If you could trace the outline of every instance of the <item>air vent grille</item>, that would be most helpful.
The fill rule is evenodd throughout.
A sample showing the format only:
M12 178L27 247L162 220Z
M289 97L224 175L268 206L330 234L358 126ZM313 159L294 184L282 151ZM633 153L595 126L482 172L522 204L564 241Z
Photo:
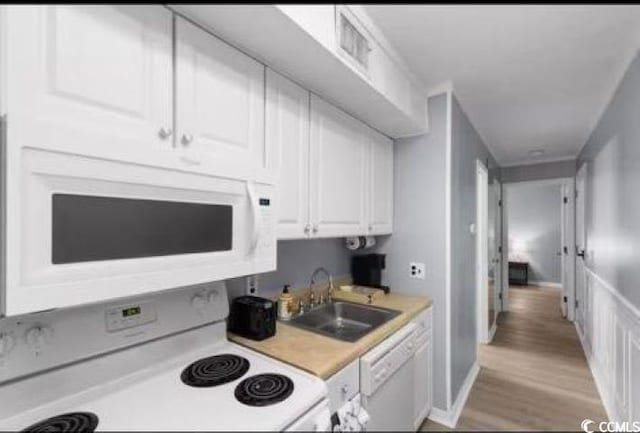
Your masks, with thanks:
M340 45L343 50L364 69L368 69L368 62L369 54L371 50L369 42L365 36L360 32L344 14L340 14Z

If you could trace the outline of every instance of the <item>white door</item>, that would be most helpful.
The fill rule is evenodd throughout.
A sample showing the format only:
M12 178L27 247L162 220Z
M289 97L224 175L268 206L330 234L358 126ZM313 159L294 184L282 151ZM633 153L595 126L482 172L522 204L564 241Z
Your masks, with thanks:
M373 235L386 234L391 234L393 227L393 198L394 162L393 141L387 137L373 130L369 130L369 135L371 140L370 155L371 153L370 168L370 179L371 191L369 196L368 233Z
M567 297L567 273L565 257L567 251L563 250L567 243L567 233L565 229L567 217L567 185L561 185L561 194L560 198L561 202L561 220L562 228L561 232L560 249L561 258L562 262L561 283L562 296L560 300L561 314L566 318L568 314Z
M309 92L282 76L267 68L266 146L269 165L278 175L277 187L278 191L278 239L294 239L308 237L310 232L309 215Z
M500 307L501 305L501 311L509 311L509 238L508 215L508 188L505 186L502 190L502 195L501 218L502 222L501 226L502 250L501 261L502 259L501 276L501 289L502 297Z
M311 141L310 174L312 237L333 237L366 234L366 208L368 189L367 164L368 156L368 142L362 124L337 108L312 95L311 100Z
M487 216L487 284L488 330L495 330L497 315L499 310L498 305L500 286L500 269L499 248L500 242L499 213L500 185L495 179L488 187Z
M575 247L575 203L574 180L566 181L562 186L561 202L562 210L562 241L561 245L562 269L562 289L563 295L561 301L561 308L564 317L571 321L575 320Z
M69 153L154 165L170 163L172 116L172 15L166 8L158 6L102 5L38 5L34 6L11 6L6 8L7 66L7 103L10 123L8 142L13 146L41 148Z
M183 151L182 160L185 169L227 175L237 178L253 177L265 167L264 130L264 66L202 29L178 17L176 23L176 144Z
M502 229L503 225L502 214L502 185L497 179L493 179L493 184L495 199L494 206L495 210L494 225L495 229L494 234L494 249L495 253L494 258L495 294L495 317L494 321L497 321L497 315L502 309L503 288L502 279L503 278L502 253L503 249L502 244Z
M488 222L489 216L489 201L488 172L486 167L478 160L476 166L476 229L475 233L476 237L476 273L477 295L477 335L479 343L487 343L489 340L489 333L490 325L493 321L492 314L490 314L491 303L493 296L490 292L489 287L490 283L489 276L489 226Z
M578 171L576 177L576 192L575 190L576 202L575 249L576 253L575 268L576 302L576 319L583 336L586 336L587 327L585 327L586 311L588 299L586 279L585 262L586 248L585 217L586 205L585 201L586 197L586 175L587 165L583 164Z

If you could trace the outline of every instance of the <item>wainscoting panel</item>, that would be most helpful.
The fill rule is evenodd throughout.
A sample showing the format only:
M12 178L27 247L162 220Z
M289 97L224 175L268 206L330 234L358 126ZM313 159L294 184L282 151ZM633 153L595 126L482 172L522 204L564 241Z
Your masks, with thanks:
M591 270L586 268L585 299L581 300L585 310L584 324L577 327L591 369L604 404L611 421L624 422L640 421L640 311L634 306L615 289Z

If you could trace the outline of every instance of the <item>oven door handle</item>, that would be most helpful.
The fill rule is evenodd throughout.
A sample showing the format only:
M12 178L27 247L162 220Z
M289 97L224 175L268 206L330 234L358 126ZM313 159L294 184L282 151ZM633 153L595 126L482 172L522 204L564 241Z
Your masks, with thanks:
M260 226L258 210L258 205L253 181L247 181L246 187L247 187L248 198L250 202L250 206L252 215L252 233L249 254L253 254L257 247L260 237Z

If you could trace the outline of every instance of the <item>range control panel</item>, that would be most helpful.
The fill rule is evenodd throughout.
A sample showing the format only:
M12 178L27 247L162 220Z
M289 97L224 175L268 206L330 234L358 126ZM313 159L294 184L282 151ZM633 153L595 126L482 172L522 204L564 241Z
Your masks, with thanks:
M110 308L105 311L106 328L108 332L113 332L142 325L153 322L157 319L156 307L152 301L133 304L129 304Z
M227 317L229 307L224 282L212 282L183 287L150 295L131 297L127 299L19 316L0 318L0 384L15 378L151 340L184 330L223 320Z

